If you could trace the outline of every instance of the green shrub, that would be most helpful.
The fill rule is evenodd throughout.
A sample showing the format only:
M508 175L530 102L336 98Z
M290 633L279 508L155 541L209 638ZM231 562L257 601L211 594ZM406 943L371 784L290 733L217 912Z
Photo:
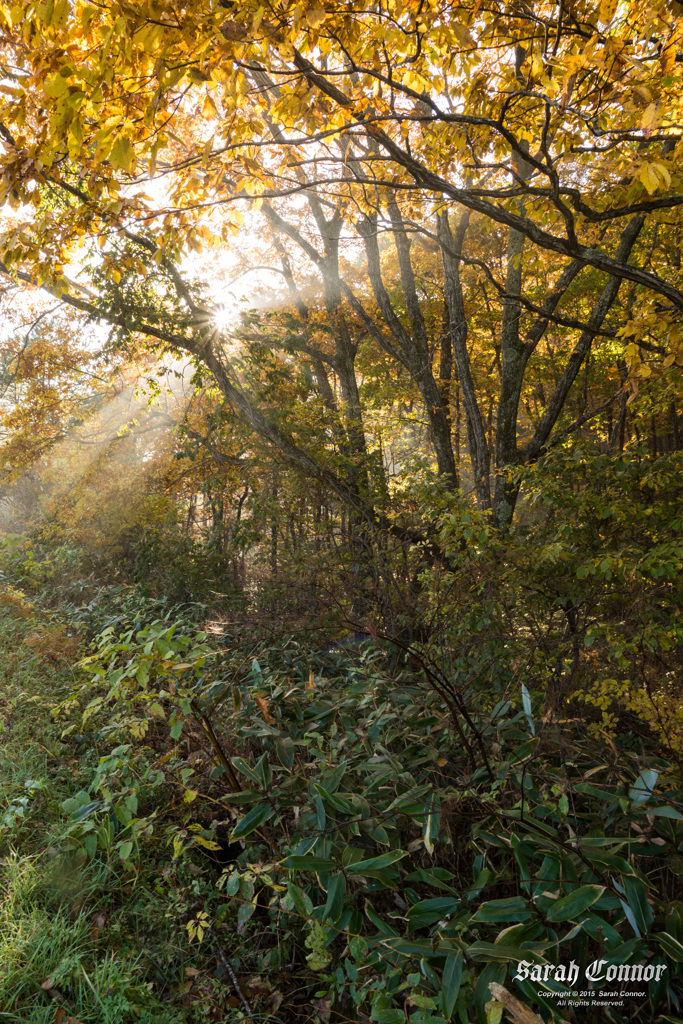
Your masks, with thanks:
M88 663L98 694L84 711L101 744L110 730L128 730L132 745L102 759L94 784L100 803L89 811L97 822L116 819L128 858L136 856L130 823L121 822L119 793L131 790L125 766L136 762L135 745L184 795L198 819L168 832L176 858L189 843L229 864L187 924L195 942L215 935L228 946L236 931L246 939L232 966L275 979L283 963L292 963L313 997L349 1016L362 1013L381 1024L451 1020L486 1022L492 982L502 984L552 1018L559 997L571 1000L571 987L550 978L543 968L573 961L584 967L593 961L667 964L667 971L647 985L647 1000L634 1018L612 1010L615 1020L648 1020L676 1004L683 950L683 917L678 903L683 790L679 770L652 749L645 762L628 753L610 759L579 722L538 719L526 684L503 700L488 696L479 710L448 710L443 693L452 693L453 680L425 661L423 673L390 674L384 651L368 643L354 662L345 651L321 656L292 640L248 654L248 637L234 638L229 652L207 658L203 634L193 641L157 624L117 639L109 631ZM169 725L163 756L144 749L152 701L159 702ZM201 728L215 767L190 770L179 745ZM533 980L513 980L521 962Z

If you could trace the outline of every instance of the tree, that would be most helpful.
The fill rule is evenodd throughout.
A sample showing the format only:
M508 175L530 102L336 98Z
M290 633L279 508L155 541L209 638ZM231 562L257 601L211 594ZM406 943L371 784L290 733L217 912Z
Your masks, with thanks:
M368 338L417 389L427 415L438 471L452 489L460 482L452 442L454 382L462 399L476 500L502 531L511 523L519 488L508 469L535 460L550 442L581 368L598 339L629 338L618 358L642 377L651 372L644 354L681 360L675 332L683 305L679 269L663 262L680 231L678 182L681 20L664 5L540 3L531 8L498 4L386 3L360 13L354 5L230 3L99 7L62 0L3 7L7 98L2 112L4 193L10 206L32 208L5 231L2 247L4 273L41 286L125 336L139 332L155 347L189 353L208 369L228 404L290 465L334 491L364 522L388 526L368 478L367 441L356 368L359 340ZM258 208L278 251L296 322L270 341L308 368L347 461L343 466L321 453L327 443L305 444L259 405L216 328L206 286L181 267L184 252L227 243L242 227L244 206ZM291 267L295 248L320 279L327 340L321 346ZM555 362L533 430L519 408L534 372L541 340L554 346ZM439 254L442 315L437 321L420 286L414 238ZM476 360L492 334L498 380L488 414ZM88 274L86 286L68 280L64 270L76 255ZM383 263L382 236L395 250L393 267ZM366 281L353 273L362 246ZM487 313L482 333L475 312L483 300ZM611 402L625 395L622 377Z
M0 407L0 461L4 480L11 480L47 458L68 433L94 415L121 390L124 382L116 377L120 368L115 362L107 364L98 349L83 338L82 325L68 308L59 315L55 306L42 313L29 313L30 324L27 329L15 330L3 341L0 351L2 370L2 397Z

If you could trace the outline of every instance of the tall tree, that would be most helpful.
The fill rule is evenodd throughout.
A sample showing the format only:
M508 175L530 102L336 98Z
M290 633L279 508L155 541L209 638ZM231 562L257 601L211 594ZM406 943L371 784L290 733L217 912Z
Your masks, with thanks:
M362 332L411 378L423 401L439 474L454 488L462 472L454 457L450 395L439 372L455 364L477 501L503 530L511 523L517 494L508 469L537 456L549 442L582 366L598 338L628 335L633 367L643 351L679 356L667 333L683 309L679 269L663 263L667 241L679 228L681 20L666 4L538 3L533 8L479 3L455 5L439 0L387 1L360 12L357 5L226 3L110 5L45 1L1 6L6 99L2 111L4 198L16 212L1 241L4 273L41 286L124 333L139 332L156 345L186 352L207 367L226 400L284 459L335 492L364 519L378 521L366 481L366 442L355 361ZM259 207L287 256L282 266L301 324L299 353L309 364L350 459L343 473L270 417L241 379L214 325L211 303L182 267L183 253L228 240L244 228L244 207ZM287 259L295 244L320 274L332 346L314 345L308 335L307 311ZM411 240L420 237L440 250L446 327L431 333ZM556 371L531 435L519 407L541 341L557 332ZM486 408L476 363L475 294L483 288L496 356L496 409ZM362 244L369 287L359 290L340 262L340 246ZM381 263L383 234L395 247L395 279ZM75 258L90 276L77 284L64 271ZM628 309L618 302L624 281L634 290Z

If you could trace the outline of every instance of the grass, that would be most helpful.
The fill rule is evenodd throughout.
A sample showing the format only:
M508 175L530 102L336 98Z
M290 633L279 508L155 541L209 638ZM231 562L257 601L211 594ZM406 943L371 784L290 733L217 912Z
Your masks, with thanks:
M0 1023L45 1024L71 1020L85 1024L185 1024L196 1021L237 1019L229 1006L229 989L214 977L215 961L190 943L182 919L183 895L196 881L189 863L166 863L170 856L161 842L155 846L156 856L145 858L145 869L130 870L106 849L89 858L75 846L62 802L90 787L99 756L89 743L76 737L62 743L63 723L55 722L50 710L70 693L75 671L66 661L39 655L24 640L34 634L41 612L0 606Z

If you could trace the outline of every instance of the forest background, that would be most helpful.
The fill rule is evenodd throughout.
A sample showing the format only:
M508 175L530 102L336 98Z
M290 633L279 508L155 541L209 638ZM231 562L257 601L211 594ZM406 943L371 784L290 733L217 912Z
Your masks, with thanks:
M677 2L405 3L113 2L0 3L1 390L0 425L4 763L1 871L7 921L0 1016L21 1021L370 1020L379 1024L563 1020L680 1022L683 919L681 634L683 364L681 242L683 8ZM626 1003L577 1007L556 965L661 965ZM518 980L520 962L537 972Z

